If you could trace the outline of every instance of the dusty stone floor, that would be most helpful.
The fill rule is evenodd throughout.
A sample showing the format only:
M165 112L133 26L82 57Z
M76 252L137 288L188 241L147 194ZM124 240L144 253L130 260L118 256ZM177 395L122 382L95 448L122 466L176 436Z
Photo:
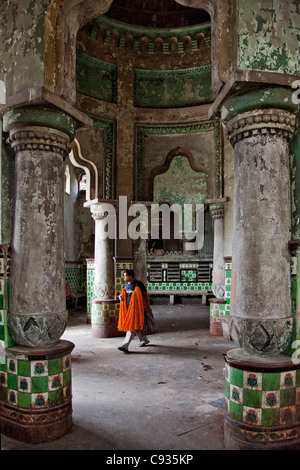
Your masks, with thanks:
M152 305L153 312L159 326L159 332L149 336L150 345L141 349L136 338L130 345L131 354L125 354L117 349L123 338L94 338L91 333L91 326L87 324L85 311L70 311L68 325L62 339L69 340L75 344L72 360L73 426L69 434L58 440L49 443L29 445L1 435L1 450L166 450L224 450L223 429L225 394L224 364L223 353L234 347L233 343L222 338L209 335L209 306L203 306L200 299L194 299L187 304L183 298L183 303L172 305Z

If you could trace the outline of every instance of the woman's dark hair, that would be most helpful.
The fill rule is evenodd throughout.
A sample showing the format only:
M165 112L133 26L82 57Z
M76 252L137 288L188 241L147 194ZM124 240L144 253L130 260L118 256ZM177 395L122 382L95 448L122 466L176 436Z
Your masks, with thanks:
M132 276L133 279L134 277L134 273L133 269L126 269L125 268L124 273L127 273L128 276Z

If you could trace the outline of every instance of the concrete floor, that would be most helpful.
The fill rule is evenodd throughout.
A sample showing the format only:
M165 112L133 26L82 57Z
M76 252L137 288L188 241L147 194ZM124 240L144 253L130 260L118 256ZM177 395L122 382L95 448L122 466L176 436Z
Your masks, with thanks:
M92 337L90 325L86 325L86 315L84 311L70 311L68 325L62 339L69 340L75 344L72 357L73 426L71 432L61 439L45 444L29 445L1 435L1 450L188 450L224 450L223 433L225 382L223 371L224 365L223 353L234 347L233 343L222 338L209 335L209 306L202 306L200 297L192 300L182 299L183 304L167 305L152 305L153 312L159 326L159 332L149 336L150 344L144 348L140 348L136 339L130 345L131 354L125 354L117 349L123 338L100 339Z

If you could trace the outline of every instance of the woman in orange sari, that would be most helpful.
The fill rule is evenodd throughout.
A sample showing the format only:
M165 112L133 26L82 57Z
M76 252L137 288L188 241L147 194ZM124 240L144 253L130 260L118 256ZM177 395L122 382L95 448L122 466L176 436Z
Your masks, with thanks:
M143 335L144 321L145 320L144 313L145 310L151 310L149 303L149 297L146 289L143 283L134 279L134 272L131 268L124 271L125 287L119 297L120 301L120 311L118 325L118 331L127 331L122 345L118 349L126 353L129 352L128 347L133 338L137 335L140 341L139 346L146 346L149 342L148 338Z

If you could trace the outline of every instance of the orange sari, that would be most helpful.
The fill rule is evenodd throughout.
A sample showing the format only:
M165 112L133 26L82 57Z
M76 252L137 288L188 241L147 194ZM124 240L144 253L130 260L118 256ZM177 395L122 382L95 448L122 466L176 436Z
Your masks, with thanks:
M120 309L118 325L118 331L128 331L143 330L144 324L144 319L145 301L142 294L140 287L135 287L130 300L129 308L127 308L126 295L126 289L124 288L121 294L123 299L120 303Z

